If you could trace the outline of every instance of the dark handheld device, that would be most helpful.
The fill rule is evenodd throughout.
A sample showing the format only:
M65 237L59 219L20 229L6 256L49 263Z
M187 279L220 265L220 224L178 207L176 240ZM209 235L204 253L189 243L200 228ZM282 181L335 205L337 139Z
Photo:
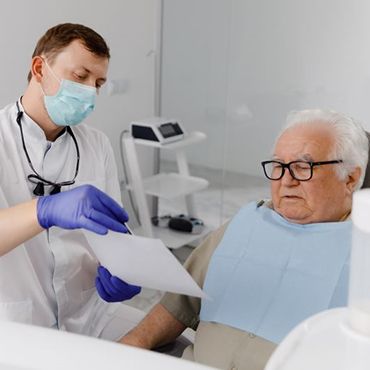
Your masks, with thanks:
M187 216L183 214L181 214L173 217L169 220L168 227L173 230L180 231L195 234L201 234L204 228L204 224L203 221L197 218Z

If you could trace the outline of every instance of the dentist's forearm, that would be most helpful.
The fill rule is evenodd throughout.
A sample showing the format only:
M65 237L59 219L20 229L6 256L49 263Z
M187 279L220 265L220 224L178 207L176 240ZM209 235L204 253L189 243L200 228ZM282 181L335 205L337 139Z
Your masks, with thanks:
M34 200L14 206L14 207L4 209L0 209L0 256L4 255L25 241L33 237L39 233L44 229L39 225L37 217L37 201L35 198Z

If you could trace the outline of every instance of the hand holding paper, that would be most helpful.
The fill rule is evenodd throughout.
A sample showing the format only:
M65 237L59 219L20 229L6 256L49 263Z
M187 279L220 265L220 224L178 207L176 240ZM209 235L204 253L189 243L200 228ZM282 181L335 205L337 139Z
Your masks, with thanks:
M122 302L128 300L132 298L136 295L140 293L141 289L139 286L129 284L115 276L112 276L110 272L103 266L99 266L97 270L97 275L95 282L96 288L100 297L104 300L108 302Z
M160 239L153 239L124 234L114 232L110 232L105 236L101 236L84 230L85 236L100 262L104 266L109 270L111 274L116 276L128 283L149 288L200 297L204 297L205 295L189 274L167 248Z

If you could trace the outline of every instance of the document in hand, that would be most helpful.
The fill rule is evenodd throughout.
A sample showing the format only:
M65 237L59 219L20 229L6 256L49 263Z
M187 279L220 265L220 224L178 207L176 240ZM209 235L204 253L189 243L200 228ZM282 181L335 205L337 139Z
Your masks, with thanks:
M161 240L135 236L110 231L107 235L103 236L86 231L83 232L101 264L107 268L114 275L129 283L149 288L170 292L178 293L202 298L206 296L190 275L183 267L163 243Z

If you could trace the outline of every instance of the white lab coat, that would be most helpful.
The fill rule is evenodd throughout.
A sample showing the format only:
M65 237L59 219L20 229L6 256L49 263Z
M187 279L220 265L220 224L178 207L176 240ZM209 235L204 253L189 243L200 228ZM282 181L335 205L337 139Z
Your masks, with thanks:
M98 297L94 284L98 262L90 248L81 230L63 230L56 227L52 227L0 258L0 319L15 321L60 329L98 337L120 304L108 304ZM19 128L16 121L17 112L15 102L0 111L0 207L8 207L33 198L32 190L36 186L27 180L27 175L32 173L23 150ZM120 193L116 167L111 146L105 135L97 130L82 124L73 129L80 151L80 167L76 182L71 188L86 183L94 185L107 193L120 203ZM73 178L76 164L76 155L75 146L71 137L67 132L63 134L52 143L48 143L44 134L40 127L24 113L22 123L26 145L34 167L41 176L52 181L66 181Z

